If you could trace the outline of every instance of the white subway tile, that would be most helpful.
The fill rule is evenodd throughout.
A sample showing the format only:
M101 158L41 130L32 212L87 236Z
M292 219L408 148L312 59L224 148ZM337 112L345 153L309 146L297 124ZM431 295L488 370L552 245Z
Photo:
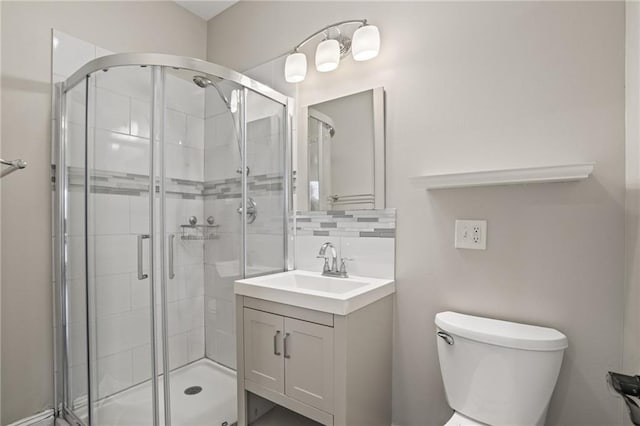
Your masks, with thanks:
M202 181L204 174L204 154L202 150L188 147L183 145L167 144L165 147L165 164L167 177L195 181Z
M219 115L224 114L230 114L229 110L224 102L218 93L214 88L207 88L205 96L205 113L206 117L210 117Z
M76 366L82 364L86 364L87 358L86 344L87 340L86 326L86 322L76 322L69 325L69 339L70 343L69 360L69 366Z
M52 69L53 73L67 77L71 76L75 71L91 60L95 58L95 46L87 42L69 35L57 30L53 30L53 58Z
M149 143L147 139L140 138L133 136L96 129L93 156L90 166L98 170L105 171L148 175L150 170Z
M137 136L145 138L150 138L151 112L151 104L149 101L145 101L131 98L131 121L130 123L131 135Z
M96 321L96 330L97 352L98 357L103 357L125 351L131 348L130 342L131 340L129 332L129 316L121 314L104 317L99 317Z
M169 365L171 370L179 367L185 365L188 361L187 346L187 332L168 337L169 353Z
M186 145L187 122L185 113L166 108L165 113L165 142L178 145Z
M96 98L95 102L96 108L96 127L102 129L125 134L129 134L130 130L130 102L129 97L104 89L98 88L96 91Z
M69 373L70 377L71 389L71 399L75 399L79 397L87 394L87 384L88 386L87 373L88 371L86 363L82 364L79 364L71 367Z
M133 272L137 270L137 244L135 235L103 235L101 236L96 236L94 246L95 271L97 275L104 275L118 273ZM148 254L148 239L147 242L143 242L144 251Z
M95 223L94 230L96 235L123 234L128 234L130 229L130 200L130 196L111 194L91 193L89 200L89 210L94 212Z
M151 79L152 75L151 67L144 68L135 66L129 67L112 67L106 72L98 72L94 74L97 87L101 89L105 89L117 94L150 102L152 93Z
M167 74L167 78L165 88L166 103L168 108L186 113L198 117L204 117L205 90L199 87L190 80L186 80L171 74ZM206 89L207 91L216 89Z
M204 153L206 166L205 175L205 181L220 180L237 176L236 171L241 165L239 152L237 144L234 143L230 144L220 145L205 149Z
M186 144L191 147L197 148L203 150L204 148L204 138L205 136L204 119L199 117L188 115L186 123Z
M128 338L128 346L132 348L133 347L145 344L150 343L151 339L151 314L150 309L146 308L136 310L132 311L126 315L128 323L128 328L125 332Z
M235 303L227 300L219 299L216 302L217 309L216 310L216 318L215 329L227 333L232 334L235 330Z
M205 347L205 330L204 326L199 328L192 330L188 333L188 362L192 362L204 357Z
M179 287L179 298L182 299L199 297L204 295L204 269L202 264L195 264L181 267L182 276L179 281L181 284Z
M70 236L67 240L67 276L69 278L79 278L84 279L85 275L85 264L84 260L85 256L85 238L81 236Z
M136 273L130 273L131 299L131 308L134 309L145 308L150 306L150 279L138 280Z
M235 335L223 332L219 330L213 330L213 344L214 348L213 355L214 360L230 368L235 369L236 367L236 352Z
M133 234L148 234L150 227L150 211L149 194L147 192L141 196L136 196L128 197L130 201L130 232ZM160 205L156 203L158 207Z
M395 238L380 238L372 237L350 238L346 237L341 239L341 252L344 257L355 259L347 264L347 269L350 274L368 277L394 279L395 271Z
M133 348L132 353L132 367L133 383L136 384L142 382L151 378L152 370L151 372L152 359L151 348L150 344L143 345Z
M131 351L126 351L98 359L97 364L98 397L104 397L117 392L132 385L133 381L132 366L132 358Z
M103 316L125 312L131 310L130 277L129 273L99 276L95 277L96 293L96 315Z
M73 279L68 279L67 284L68 282L68 322L71 324L77 323L86 324L86 281L84 277Z

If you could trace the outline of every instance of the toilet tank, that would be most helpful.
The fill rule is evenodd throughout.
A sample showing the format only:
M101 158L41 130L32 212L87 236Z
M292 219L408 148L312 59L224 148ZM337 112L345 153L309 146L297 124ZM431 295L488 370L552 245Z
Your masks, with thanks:
M443 312L436 315L438 356L448 404L456 411L479 422L497 426L502 425L543 425L548 404L557 380L567 342L567 337L555 329L478 317L451 312Z

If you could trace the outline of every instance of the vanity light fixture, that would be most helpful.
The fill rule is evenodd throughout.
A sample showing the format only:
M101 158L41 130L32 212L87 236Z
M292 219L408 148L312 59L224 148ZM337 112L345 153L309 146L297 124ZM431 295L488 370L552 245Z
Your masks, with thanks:
M309 36L297 45L286 58L285 67L285 80L290 83L297 83L303 81L306 76L307 68L306 55L298 50L320 34L325 38L317 45L315 59L316 69L320 72L328 72L337 69L341 58L343 58L351 52L355 61L364 61L375 58L379 54L380 44L380 35L377 26L368 24L366 19L361 20L350 20L338 22L325 27ZM352 39L343 34L342 27L358 23L358 28L354 33Z

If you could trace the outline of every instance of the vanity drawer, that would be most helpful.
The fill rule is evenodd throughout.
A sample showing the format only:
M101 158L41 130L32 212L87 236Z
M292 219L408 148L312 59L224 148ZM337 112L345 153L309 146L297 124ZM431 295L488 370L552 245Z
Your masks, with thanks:
M334 315L330 313L322 312L314 310L302 308L290 305L244 296L243 306L257 310L281 315L282 316L301 320L332 327L334 326Z

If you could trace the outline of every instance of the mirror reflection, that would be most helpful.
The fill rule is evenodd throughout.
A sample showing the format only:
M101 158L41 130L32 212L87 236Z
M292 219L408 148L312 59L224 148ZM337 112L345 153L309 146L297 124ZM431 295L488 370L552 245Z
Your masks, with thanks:
M309 210L340 210L384 208L384 135L383 88L378 88L307 106L307 183Z

